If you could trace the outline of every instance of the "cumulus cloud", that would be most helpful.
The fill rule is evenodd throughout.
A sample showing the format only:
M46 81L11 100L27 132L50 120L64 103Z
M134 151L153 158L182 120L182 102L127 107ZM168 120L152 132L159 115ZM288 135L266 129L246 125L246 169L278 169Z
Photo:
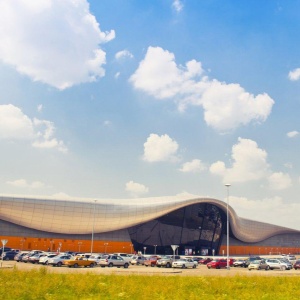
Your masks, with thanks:
M60 151L65 153L68 151L62 140L61 142L54 137L55 128L53 123L49 121L45 120L31 119L22 112L20 108L10 104L6 105L0 105L0 140L26 140L31 141L33 147L44 148L54 148Z
M264 150L259 148L256 142L252 140L239 138L237 144L232 147L232 153L231 157L233 162L232 167L226 168L225 163L220 161L213 163L210 168L210 172L216 175L219 175L223 177L223 181L232 183L235 182L243 182L257 180L264 178L269 172L269 166L267 162L267 152Z
M232 166L227 168L223 161L218 161L212 164L209 169L211 173L222 177L224 183L230 182L231 183L241 183L249 181L254 181L266 179L268 181L270 189L277 190L282 190L288 188L293 184L289 174L278 172L272 172L271 168L267 161L267 152L259 147L254 140L238 138L238 143L233 146L231 156Z
M35 189L42 188L46 185L45 184L39 181L35 181L31 183L29 183L24 179L20 179L12 181L7 181L6 184L10 185L17 188L24 188Z
M123 50L121 51L120 51L115 54L115 58L118 60L126 57L133 58L132 52L131 54L128 50Z
M180 169L178 169L182 172L187 173L191 172L195 173L200 172L206 169L205 165L199 159L195 159L189 162L184 163Z
M289 174L284 173L280 172L276 172L276 173L271 174L268 179L269 183L271 189L276 190L283 190L288 188L292 186L292 181L289 175Z
M89 3L85 0L67 0L63 1L57 0L42 0L38 1L14 0L14 1L0 1L0 17L1 21L0 32L0 60L7 64L12 66L20 73L29 76L32 80L42 82L60 89L64 89L80 83L93 81L105 75L103 67L106 61L106 53L98 46L115 38L115 31L102 32L96 19L89 11Z
M173 0L172 6L173 8L174 9L178 12L182 11L183 7L183 3L179 0Z
M188 105L192 105L201 106L204 111L204 118L208 126L212 127L218 131L223 132L229 131L239 126L248 124L251 122L264 122L270 114L274 102L266 93L255 96L245 91L239 84L235 83L228 84L214 79L210 79L206 76L201 63L194 60L189 61L183 66L176 64L174 54L159 47L149 47L144 59L140 62L137 69L129 80L136 89L141 90L153 96L158 99L167 99L172 98L176 103L180 111L184 111Z
M295 81L299 80L300 76L300 68L297 68L289 72L288 76L291 81Z
M178 143L174 140L171 139L167 134L159 136L160 135L154 134L150 134L150 135L147 139L147 140L144 144L144 153L143 158L144 160L149 162L168 161L176 161L179 159L176 155L179 147Z
M139 196L146 194L149 192L149 188L142 184L131 181L130 181L126 183L125 190L131 194L131 195L136 197Z
M290 131L292 132L288 132L287 135L289 138L297 137L296 136L300 133L297 131Z
M290 202L288 206L280 197L267 198L260 200L251 200L244 197L237 197L229 196L229 203L234 209L240 217L249 218L248 216L251 216L250 220L254 220L268 223L291 228L299 229L298 217L300 209L300 203L291 203Z

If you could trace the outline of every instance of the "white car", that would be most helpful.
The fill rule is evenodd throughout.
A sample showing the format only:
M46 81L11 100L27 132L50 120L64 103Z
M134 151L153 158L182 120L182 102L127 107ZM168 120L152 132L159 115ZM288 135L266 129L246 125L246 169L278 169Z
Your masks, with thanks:
M145 260L146 260L146 257L142 256L133 256L131 260L130 261L131 264L134 265L143 265Z
M269 266L271 270L276 269L284 270L288 270L292 269L292 264L278 259L267 259L266 262Z
M192 259L180 259L178 260L177 260L172 263L172 267L175 268L183 268L181 269L188 268L196 268L198 264L197 261L193 261Z
M55 257L56 255L57 257L57 253L52 253L54 254L49 254L45 256L40 257L39 262L39 264L47 265L49 260L50 259Z
M89 261L93 261L97 264L99 264L100 260L103 256L104 255L98 254L95 254L91 255L88 259Z
M57 267L61 267L64 261L67 260L71 259L72 256L68 254L61 254L63 255L58 255L54 257L49 259L48 261L48 265L57 266Z
M133 254L132 256L132 254L122 253L114 253L113 255L121 256L125 261L130 262L132 259Z

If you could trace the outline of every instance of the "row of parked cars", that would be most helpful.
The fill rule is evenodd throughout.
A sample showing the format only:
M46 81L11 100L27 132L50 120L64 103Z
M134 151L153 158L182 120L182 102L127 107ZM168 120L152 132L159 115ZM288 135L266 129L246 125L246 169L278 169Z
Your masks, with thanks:
M143 265L147 267L184 268L196 268L200 264L206 265L210 269L214 268L219 269L227 267L227 259L221 258L215 258L187 257L183 258L177 255L164 255L166 256L153 255L148 257L141 255L132 255L125 253L103 254L76 253L72 252L58 253L46 252L38 250L27 252L11 249L7 249L1 256L3 260L14 260L19 262L57 266L58 267L64 266L73 267L92 267L96 266L105 267L112 267L114 266L127 268L131 265ZM254 256L243 259L229 259L228 263L230 267L242 267L247 268L250 270L258 270L262 269L266 270L279 269L281 270L300 269L300 260L296 260L296 257L292 255L288 255L275 258L269 258L265 259L258 256Z

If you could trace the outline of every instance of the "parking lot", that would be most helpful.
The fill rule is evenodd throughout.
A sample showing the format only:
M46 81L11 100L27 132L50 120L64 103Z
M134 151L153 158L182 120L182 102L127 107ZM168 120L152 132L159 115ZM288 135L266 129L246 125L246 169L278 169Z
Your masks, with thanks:
M231 267L230 270L224 269L209 269L204 265L200 265L195 269L175 269L169 268L147 267L140 265L132 265L127 269L114 267L108 268L102 268L99 266L92 268L69 268L65 266L61 267L44 266L36 264L26 263L11 261L0 262L0 268L5 269L12 269L15 267L20 270L28 271L33 269L46 268L48 272L59 273L84 273L88 272L98 274L140 275L181 276L233 276L237 275L244 276L300 276L300 270L287 270L283 271L279 270L268 270L270 271L260 270L250 271L246 268L236 267Z

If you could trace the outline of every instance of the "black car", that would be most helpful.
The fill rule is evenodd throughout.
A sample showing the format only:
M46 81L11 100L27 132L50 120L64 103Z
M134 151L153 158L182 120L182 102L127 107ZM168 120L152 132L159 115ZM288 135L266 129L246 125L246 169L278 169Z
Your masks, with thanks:
M2 259L5 260L14 260L15 255L18 254L18 251L12 250L10 251L4 252L2 256Z
M5 248L1 247L0 248L0 255L2 256L3 249L4 249L4 253L5 252L13 250L9 247L3 247Z

